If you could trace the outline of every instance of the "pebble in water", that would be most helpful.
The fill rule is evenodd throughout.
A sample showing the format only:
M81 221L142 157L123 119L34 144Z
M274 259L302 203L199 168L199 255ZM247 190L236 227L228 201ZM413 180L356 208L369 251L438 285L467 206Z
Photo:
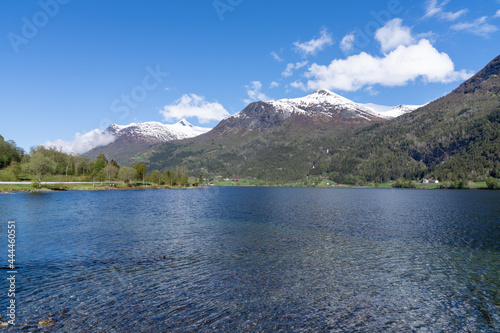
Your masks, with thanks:
M41 328L50 326L54 325L55 322L54 319L43 319L38 321L38 327Z
M9 323L7 322L2 322L3 317L0 314L0 329L8 328L9 327Z

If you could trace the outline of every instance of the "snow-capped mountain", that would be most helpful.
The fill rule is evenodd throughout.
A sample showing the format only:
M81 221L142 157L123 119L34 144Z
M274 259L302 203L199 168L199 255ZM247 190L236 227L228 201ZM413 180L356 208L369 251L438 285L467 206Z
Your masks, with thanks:
M293 99L282 99L268 102L273 106L285 112L294 113L301 113L306 115L321 114L330 117L334 117L336 113L340 113L347 118L352 117L354 118L359 117L370 121L376 113L372 110L330 91L326 89L320 89L305 97Z
M194 126L184 119L183 119L174 124L165 124L158 122L152 122L134 123L127 125L120 125L112 124L103 132L111 134L115 137L114 141L104 146L97 147L84 154L92 159L103 153L109 160L113 159L120 164L131 164L130 162L136 155L144 152L152 147L165 142L192 138L210 131L212 129L202 127Z
M372 119L374 115L378 117L378 113L370 108L347 99L326 89L320 89L305 97L292 99L282 99L269 101L257 102L270 105L279 112L286 114L300 114L308 116L319 115L323 115L329 117L333 117L337 114L347 118L362 118L368 120ZM249 117L245 109L234 116L238 118L245 117Z
M284 125L293 125L301 127L306 127L322 125L333 126L355 125L383 121L387 119L371 109L325 89L320 89L307 96L301 98L254 102L250 104L238 114L226 118L214 128L214 132L227 132L228 129L239 130L259 130Z
M367 103L365 104L360 104L371 110L380 116L387 119L391 119L416 110L417 109L425 105L405 105L389 106L379 105L371 103Z
M138 140L146 140L152 143L157 142L165 142L175 140L179 140L194 137L202 134L208 132L211 128L206 128L194 126L184 119L174 124L165 124L158 122L153 122L133 123L125 126L113 124L108 127L106 131L116 136L121 137L125 136L134 138Z
M334 93L326 89L320 89L305 97L292 99L283 99L261 102L271 105L281 112L292 114L294 113L307 115L322 114L332 118L336 113L341 112L344 117L358 117L370 120L374 116L389 119L411 112L423 106L424 105L407 105L387 106L370 103L356 103L344 97ZM243 117L247 116L244 110L233 117Z

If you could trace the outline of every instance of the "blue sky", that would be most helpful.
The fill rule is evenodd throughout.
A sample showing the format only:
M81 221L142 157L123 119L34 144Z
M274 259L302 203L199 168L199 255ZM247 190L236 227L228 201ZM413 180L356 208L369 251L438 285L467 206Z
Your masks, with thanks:
M110 123L125 124L143 121L159 121L171 124L183 117L195 125L213 128L225 115L239 113L250 101L302 97L319 88L327 88L356 102L390 105L426 103L448 93L468 77L479 70L500 53L500 0L461 1L457 0L311 1L210 0L206 1L104 1L52 0L30 1L5 0L0 3L0 134L25 149L47 142L60 142L65 149L77 151L75 140L95 144L99 142L97 129L105 129Z

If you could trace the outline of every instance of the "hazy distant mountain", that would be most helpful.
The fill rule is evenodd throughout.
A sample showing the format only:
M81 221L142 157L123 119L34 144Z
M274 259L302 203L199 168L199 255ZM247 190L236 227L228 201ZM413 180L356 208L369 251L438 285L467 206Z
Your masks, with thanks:
M207 132L211 129L194 126L184 119L174 124L165 124L158 122L152 122L134 123L127 125L120 125L112 124L104 131L113 134L117 139L106 146L97 147L86 153L84 155L92 159L96 158L100 153L104 153L108 159L114 159L120 164L129 162L136 154L141 153L161 143L195 137Z

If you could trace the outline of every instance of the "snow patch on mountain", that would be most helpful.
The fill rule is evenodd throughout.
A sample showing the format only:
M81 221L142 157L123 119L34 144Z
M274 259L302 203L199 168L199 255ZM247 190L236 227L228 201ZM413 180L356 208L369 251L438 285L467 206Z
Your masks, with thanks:
M307 113L306 109L312 106L323 105L329 107L333 106L340 109L359 109L365 111L369 111L359 107L359 105L350 100L325 89L321 89L316 91L305 97L293 99L282 99L274 101L269 101L268 103L278 108L291 112Z
M407 113L412 112L419 108L425 105L405 105L389 106L379 105L371 103L364 104L360 104L376 113L381 117L388 119L395 118Z

